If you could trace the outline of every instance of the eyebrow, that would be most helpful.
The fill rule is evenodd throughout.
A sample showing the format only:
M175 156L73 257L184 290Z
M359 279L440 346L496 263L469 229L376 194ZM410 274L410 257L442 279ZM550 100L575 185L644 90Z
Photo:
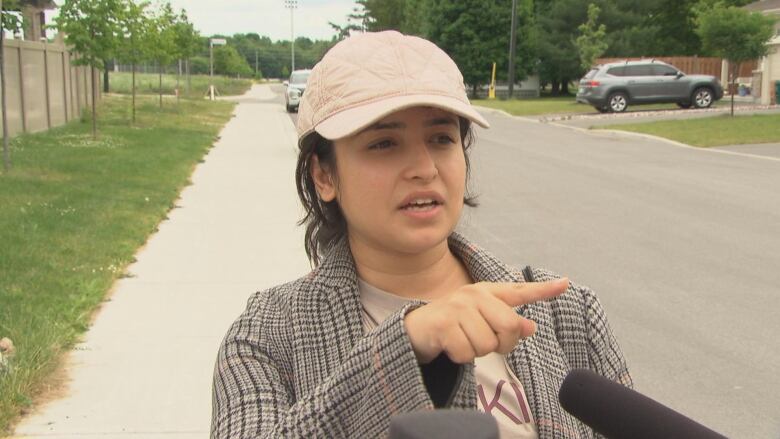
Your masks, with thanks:
M393 129L401 129L406 128L406 124L399 122L390 122L386 123L378 122L367 127L357 133L357 135L363 134L370 131ZM453 117L444 116L430 119L425 122L424 126L426 127L448 125L458 126L458 124Z

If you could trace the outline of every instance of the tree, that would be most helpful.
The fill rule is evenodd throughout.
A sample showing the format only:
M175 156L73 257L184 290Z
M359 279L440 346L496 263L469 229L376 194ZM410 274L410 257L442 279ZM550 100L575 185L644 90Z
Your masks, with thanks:
M597 22L601 9L595 4L591 3L588 7L588 20L577 28L581 34L576 38L575 43L579 50L581 63L581 67L585 70L589 69L593 66L595 59L601 56L608 47L606 40L606 26L603 24L598 25Z
M254 72L247 62L245 58L240 55L235 48L229 45L219 47L214 50L214 65L215 73L230 76L251 76Z
M198 31L195 29L193 24L189 22L186 12L183 8L175 19L174 24L174 42L178 49L178 54L185 64L185 71L187 78L187 92L189 93L191 87L190 68L189 64L192 57L196 55L200 46L200 37ZM177 77L177 90L178 88L178 75Z
M729 77L732 90L740 67L742 62L758 59L769 53L767 43L773 35L775 19L764 15L759 12L752 12L733 6L726 6L718 3L711 7L703 7L697 11L697 26L696 31L703 43L705 49L717 56L728 60L731 70ZM732 93L731 104L731 115L734 116L734 93Z
M538 32L546 37L540 39L538 47L540 60L539 71L541 82L552 84L552 95L569 94L568 87L571 80L580 77L583 72L580 60L579 51L575 44L577 30L579 25L587 21L587 5L580 0L538 0L535 2Z
M18 4L16 0L0 0L0 95L2 95L1 110L2 108L3 142L3 155L4 171L9 172L11 165L11 161L7 120L6 87L5 85L4 50L4 33L6 29L17 31L21 24L16 15L5 14L4 10L17 10Z
M165 3L156 12L154 17L150 19L147 33L145 43L150 59L156 62L158 67L159 83L159 105L161 109L163 104L162 95L162 74L165 66L169 65L173 60L177 58L178 51L176 46L174 25L175 17L170 3Z
M452 57L463 74L465 83L471 86L472 95L476 94L478 87L489 82L493 62L497 62L501 75L508 70L508 50L510 46L511 2L495 0L430 0L425 8L425 16L423 22L422 34L440 47ZM535 55L533 54L534 34L528 29L532 26L531 7L531 0L521 0L518 9L518 22L517 49L521 54L516 59L516 70L518 78L523 79L533 70ZM497 33L498 28L504 30Z
M150 25L147 13L148 2L137 3L132 1L128 1L124 3L124 8L121 18L120 23L123 33L123 37L118 47L117 53L117 57L123 61L131 64L132 78L131 88L132 98L132 123L136 122L136 75L137 65L142 62L147 58L147 49L144 45L144 37L147 33Z
M124 10L121 0L65 0L59 11L59 15L56 19L56 26L66 37L66 43L71 46L79 55L73 64L90 66L92 82L92 123L93 139L97 139L97 108L96 104L97 96L96 73L98 69L105 68L104 60L112 58L118 44L121 27L119 20Z
M362 6L363 12L362 16L364 20L366 30L370 31L397 30L403 30L406 18L405 12L407 0L356 0L357 4Z

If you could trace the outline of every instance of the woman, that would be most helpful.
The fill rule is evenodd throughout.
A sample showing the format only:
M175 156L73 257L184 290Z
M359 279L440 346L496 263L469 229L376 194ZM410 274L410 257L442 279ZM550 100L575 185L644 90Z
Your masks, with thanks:
M556 392L569 369L587 368L631 387L631 377L594 292L542 269L515 271L454 231L464 204L475 205L466 191L472 123L489 125L469 104L458 67L442 50L426 40L389 31L357 35L336 44L313 70L300 105L298 124L300 154L297 169L298 190L306 211L306 251L316 268L305 277L254 295L227 335L220 350L215 371L212 437L282 437L365 438L386 436L391 416L401 413L439 408L480 410L494 415L503 437L590 437L594 433L559 408Z

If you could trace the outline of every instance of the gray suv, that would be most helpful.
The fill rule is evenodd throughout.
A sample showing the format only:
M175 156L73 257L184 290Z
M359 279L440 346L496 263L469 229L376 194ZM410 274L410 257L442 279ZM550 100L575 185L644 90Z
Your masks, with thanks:
M625 61L596 66L581 79L576 97L577 102L591 105L601 112L624 112L629 105L657 103L676 103L682 108L705 108L723 97L723 89L717 77L702 75L687 75L670 65L657 60L644 60L642 61Z

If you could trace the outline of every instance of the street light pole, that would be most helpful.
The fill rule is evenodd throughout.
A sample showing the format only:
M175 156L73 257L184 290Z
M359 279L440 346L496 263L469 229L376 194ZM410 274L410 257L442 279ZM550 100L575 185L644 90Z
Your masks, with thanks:
M294 27L294 11L297 7L298 3L298 0L285 0L285 7L290 9L291 29L291 74L295 69L295 55L294 44L295 40Z
M515 80L515 56L516 48L515 46L516 38L517 16L516 18L517 0L512 0L510 43L509 61L508 82L508 99L512 99L513 95L513 88Z
M215 100L215 94L217 93L213 78L214 72L213 49L214 45L221 46L226 45L226 40L221 38L209 38L209 50L210 78L210 82L208 94L210 100Z

